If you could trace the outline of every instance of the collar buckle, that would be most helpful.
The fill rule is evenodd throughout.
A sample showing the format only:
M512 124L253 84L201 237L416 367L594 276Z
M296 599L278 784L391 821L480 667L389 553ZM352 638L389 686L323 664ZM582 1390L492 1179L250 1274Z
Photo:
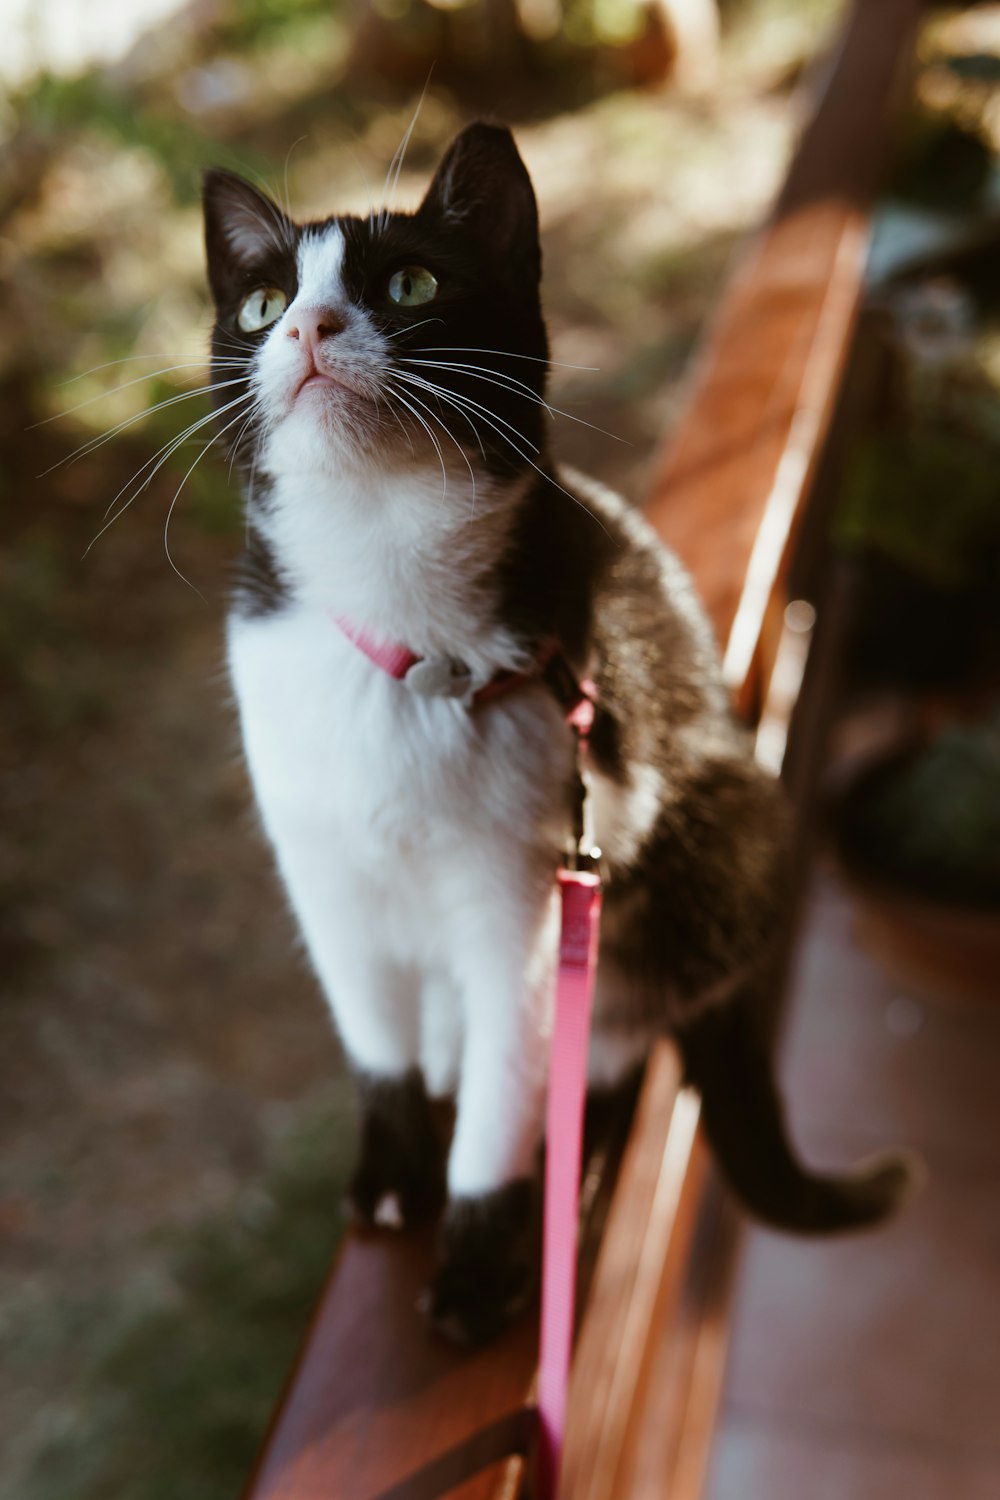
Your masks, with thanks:
M461 660L445 656L420 658L411 665L402 680L409 690L423 697L438 697L467 700L473 690L473 675L471 669Z

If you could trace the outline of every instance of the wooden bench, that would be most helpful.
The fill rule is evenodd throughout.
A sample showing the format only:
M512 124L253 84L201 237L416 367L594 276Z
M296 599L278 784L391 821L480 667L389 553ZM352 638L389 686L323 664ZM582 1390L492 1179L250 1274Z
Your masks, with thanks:
M856 0L769 223L746 249L695 364L687 409L655 473L647 514L690 569L724 647L725 672L740 711L779 761L811 634L786 619L790 562L821 470L849 356L861 290L872 203L905 79L921 0ZM571 1386L568 1442L561 1494L567 1500L694 1500L701 1492L725 1357L726 1293L739 1216L719 1190L699 1131L697 1098L681 1087L676 1052L665 1042L653 1054L631 1124L610 1133L587 1173L581 1252L581 1317ZM429 1338L413 1308L432 1260L432 1237L370 1235L347 1233L245 1495L248 1500L509 1500L527 1493L535 1422L531 1401L537 1346L537 1321L527 1316L486 1349L462 1355Z

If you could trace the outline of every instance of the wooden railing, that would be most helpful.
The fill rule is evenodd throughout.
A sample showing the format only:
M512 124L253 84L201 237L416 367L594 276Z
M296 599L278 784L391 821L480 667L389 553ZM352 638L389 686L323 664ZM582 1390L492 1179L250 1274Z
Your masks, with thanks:
M694 366L687 410L656 471L647 515L691 570L724 649L725 672L742 715L755 724L763 712L780 736L794 702L805 637L785 625L788 566L824 452L849 353L861 291L871 209L908 65L921 0L856 0L773 215L745 251ZM581 1248L581 1318L571 1388L563 1500L695 1500L701 1490L725 1356L726 1297L737 1216L717 1186L699 1130L697 1098L681 1086L676 1052L663 1042L652 1058L632 1121L613 1125L588 1176ZM531 1398L537 1348L537 1322L527 1316L487 1348L463 1355L429 1338L413 1308L432 1263L431 1237L370 1235L347 1233L245 1496L248 1500L512 1500L528 1491L534 1425Z

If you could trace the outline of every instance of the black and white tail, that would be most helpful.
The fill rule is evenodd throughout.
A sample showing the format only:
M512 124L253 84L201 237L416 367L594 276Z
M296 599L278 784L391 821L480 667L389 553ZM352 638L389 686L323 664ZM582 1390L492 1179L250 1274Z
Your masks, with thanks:
M892 1215L918 1186L923 1172L918 1157L899 1151L884 1152L842 1175L815 1173L800 1165L789 1142L773 1067L747 1006L738 1001L708 1012L678 1035L688 1081L699 1091L702 1101L702 1120L706 1135L725 1177L752 1214L773 1227L805 1234L821 1234L875 1225Z

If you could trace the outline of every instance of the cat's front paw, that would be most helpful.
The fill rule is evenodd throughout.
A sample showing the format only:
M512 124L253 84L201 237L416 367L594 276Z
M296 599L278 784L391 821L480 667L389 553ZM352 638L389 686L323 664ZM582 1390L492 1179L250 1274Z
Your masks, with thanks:
M535 1190L532 1180L520 1179L481 1197L450 1200L443 1225L441 1253L438 1267L419 1304L434 1331L463 1346L477 1346L491 1339L526 1306L534 1288L536 1260L534 1252Z
M361 1141L358 1161L348 1187L347 1201L349 1213L365 1226L399 1230L425 1223L436 1217L445 1199L442 1143L435 1128L431 1108L420 1073L412 1071L397 1079L364 1077L361 1081Z

